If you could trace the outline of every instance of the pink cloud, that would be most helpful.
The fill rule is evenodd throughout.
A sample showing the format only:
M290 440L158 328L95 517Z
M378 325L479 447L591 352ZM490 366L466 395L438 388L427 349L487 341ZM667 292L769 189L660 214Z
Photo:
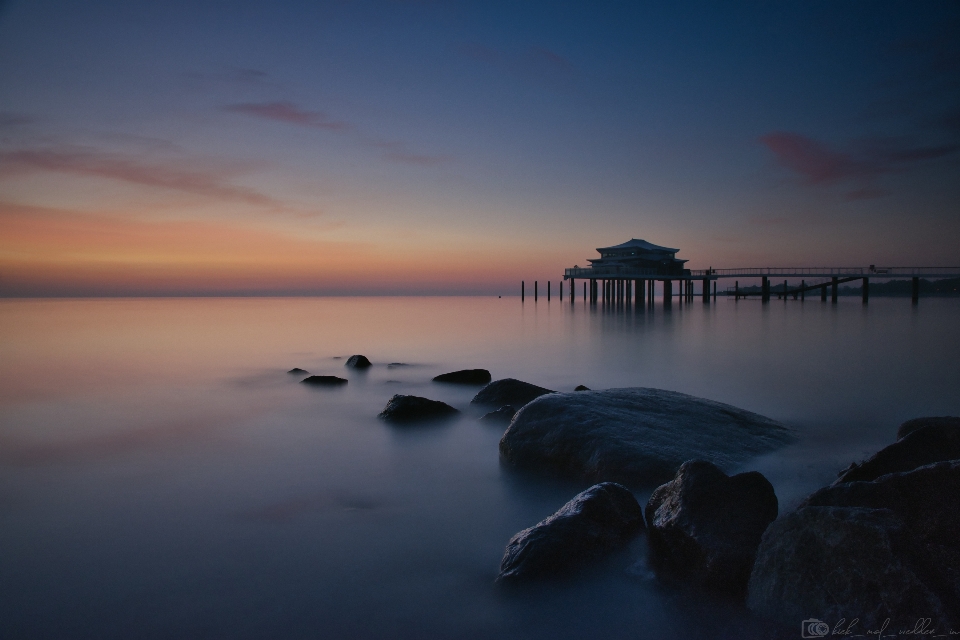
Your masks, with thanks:
M786 132L774 132L761 137L760 141L766 145L775 155L779 163L804 177L807 184L833 184L842 180L857 177L871 177L877 174L877 169L856 160L849 154L833 151L825 145L803 135Z
M346 122L334 120L322 112L302 110L292 103L288 102L270 102L266 103L240 103L226 106L223 110L301 126L338 131L353 129L352 125Z

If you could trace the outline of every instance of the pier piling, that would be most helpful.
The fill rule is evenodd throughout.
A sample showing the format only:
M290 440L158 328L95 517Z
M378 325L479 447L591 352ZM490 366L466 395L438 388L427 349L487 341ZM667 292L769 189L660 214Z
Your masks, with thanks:
M521 301L523 302L525 298L525 283L523 280L521 283Z
M919 277L912 277L912 304L917 306L919 299Z
M662 281L663 283L663 302L665 307L670 305L672 302L672 281L667 279L666 279Z
M702 281L702 289L703 287L702 296L702 300L705 304L710 302L710 282L707 278Z
M869 278L865 277L862 280L862 303L868 303L869 295Z
M770 298L770 291L769 280L765 275L762 279L761 294L762 302L769 302Z
M535 303L538 299L538 281L535 281L534 296Z
M831 292L831 303L837 303L838 299L838 277L832 277Z
M551 281L547 281L547 301L549 302L551 298Z

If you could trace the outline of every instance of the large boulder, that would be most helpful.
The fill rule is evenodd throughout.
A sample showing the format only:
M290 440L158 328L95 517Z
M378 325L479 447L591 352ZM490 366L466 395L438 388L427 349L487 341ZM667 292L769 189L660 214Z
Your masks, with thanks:
M532 527L521 531L512 537L507 546L500 567L498 582L516 582L559 574L568 571L621 546L644 528L642 510L632 493L620 484L602 483L589 488L575 497L554 514Z
M646 505L645 512L653 562L658 570L677 575L708 588L736 594L744 594L763 531L778 515L778 503L773 487L763 475L755 471L728 476L711 462L697 460L684 463L673 480L656 489Z
M320 375L312 375L300 381L303 384L314 386L337 386L347 384L347 380L336 376Z
M348 359L344 365L349 368L360 369L364 369L370 367L371 363L365 356L361 355L351 355Z
M960 508L960 460L929 465L907 472L890 474L869 482L850 482L825 488L808 497L797 511L772 523L763 536L750 579L747 602L750 609L789 628L812 615L833 627L842 619L859 619L855 634L879 628L889 619L888 632L914 628L919 619L928 618L941 635L960 628Z
M532 384L511 378L491 382L482 388L471 401L471 403L499 406L509 405L518 406L523 406L536 398L545 394L550 394L555 392Z
M870 481L886 474L906 471L937 462L960 459L960 424L948 422L934 423L909 431L896 442L886 447L864 462L851 464L848 468L841 472L835 484L856 481Z
M484 414L479 420L483 422L503 425L508 424L516 413L516 409L510 405L506 405L494 411Z
M467 370L460 370L439 375L433 378L433 381L449 383L475 385L483 385L489 383L492 377L489 371L484 369L471 369Z
M396 394L392 397L377 418L394 423L406 423L437 420L451 417L459 413L457 409L443 402L416 396Z
M518 467L547 471L587 481L616 481L632 486L639 485L653 486L671 480L683 462L692 459L708 460L723 469L733 469L754 456L774 450L795 439L787 428L768 418L728 405L675 392L648 388L627 388L543 395L519 410L499 443L502 460Z
M899 440L916 430L929 426L951 426L960 428L960 417L945 416L941 417L924 417L912 419L902 423L898 429L897 438Z

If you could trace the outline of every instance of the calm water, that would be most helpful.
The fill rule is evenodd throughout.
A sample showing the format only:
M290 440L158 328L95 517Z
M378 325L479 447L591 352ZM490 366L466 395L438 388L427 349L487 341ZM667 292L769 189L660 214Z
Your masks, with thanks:
M217 299L0 301L0 636L14 638L403 638L752 637L756 624L737 606L659 584L646 569L643 539L591 571L567 581L504 592L493 584L505 543L512 534L552 513L584 486L525 476L500 466L496 447L503 430L476 422L479 412L467 405L476 389L431 384L433 375L458 368L488 367L496 378L515 377L555 389L651 386L685 392L754 410L790 425L801 435L798 444L745 465L766 473L778 491L782 513L849 463L891 442L900 421L923 415L960 415L960 299L924 299L916 310L905 299L841 300L839 304L721 300L625 313L512 298L337 298L331 299ZM380 423L375 416L394 393L412 393L446 401L465 411L461 419L441 427L400 429ZM308 389L284 372L292 366L351 379L345 389ZM376 364L366 373L347 372L339 358L364 353Z

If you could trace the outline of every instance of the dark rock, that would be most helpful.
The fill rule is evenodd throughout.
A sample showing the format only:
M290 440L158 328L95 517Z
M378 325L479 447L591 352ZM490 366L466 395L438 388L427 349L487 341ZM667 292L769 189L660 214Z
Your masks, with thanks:
M633 486L642 484L655 485L671 480L682 463L691 459L707 460L722 468L733 469L754 456L774 450L795 439L789 430L768 418L724 404L679 393L649 388L629 388L544 395L519 410L500 441L500 454L505 461L518 467L551 472L588 481L614 481Z
M345 366L350 368L361 369L370 367L371 363L365 356L361 355L352 355L346 360Z
M512 537L507 546L500 567L498 582L516 582L559 574L568 571L621 546L644 528L642 510L631 492L624 487L614 483L602 483L589 488L575 497L554 514L532 527L521 531Z
M522 406L542 395L556 392L538 386L511 378L491 382L482 388L471 401L471 403L500 406L507 405Z
M575 387L574 391L588 391L591 390L587 387L583 385L577 385L579 386Z
M960 417L945 416L943 417L923 417L909 420L901 424L897 433L897 441L916 430L929 426L949 426L960 427Z
M960 426L949 422L932 424L909 432L896 442L886 447L864 462L853 464L841 473L835 483L873 480L885 474L906 471L937 462L960 459Z
M778 515L778 501L771 483L759 472L742 473L730 477L710 462L696 460L683 463L674 479L655 490L645 508L650 544L655 566L663 572L680 576L702 586L739 595L745 592L762 534Z
M286 372L289 374L300 375L309 373L308 371L298 368L294 368Z
M960 528L960 461L949 461L921 467L908 472L889 474L869 482L850 482L825 488L810 496L797 511L773 523L764 534L749 583L748 606L755 612L790 626L812 614L832 626L841 618L860 618L860 634L865 629L879 629L889 617L892 631L913 627L919 618L929 618L942 635L950 631L944 626L960 627L960 541L956 533Z
M489 371L484 369L470 369L452 372L439 375L433 378L433 381L449 383L477 385L482 385L491 381L491 375Z
M322 375L311 375L300 382L300 383L315 386L335 386L347 384L348 380L334 376Z
M504 424L508 424L515 414L517 412L512 405L506 405L484 415L478 420L485 422Z
M450 417L460 412L446 403L416 396L399 394L392 397L378 417L383 420L395 423L404 423L434 420Z

